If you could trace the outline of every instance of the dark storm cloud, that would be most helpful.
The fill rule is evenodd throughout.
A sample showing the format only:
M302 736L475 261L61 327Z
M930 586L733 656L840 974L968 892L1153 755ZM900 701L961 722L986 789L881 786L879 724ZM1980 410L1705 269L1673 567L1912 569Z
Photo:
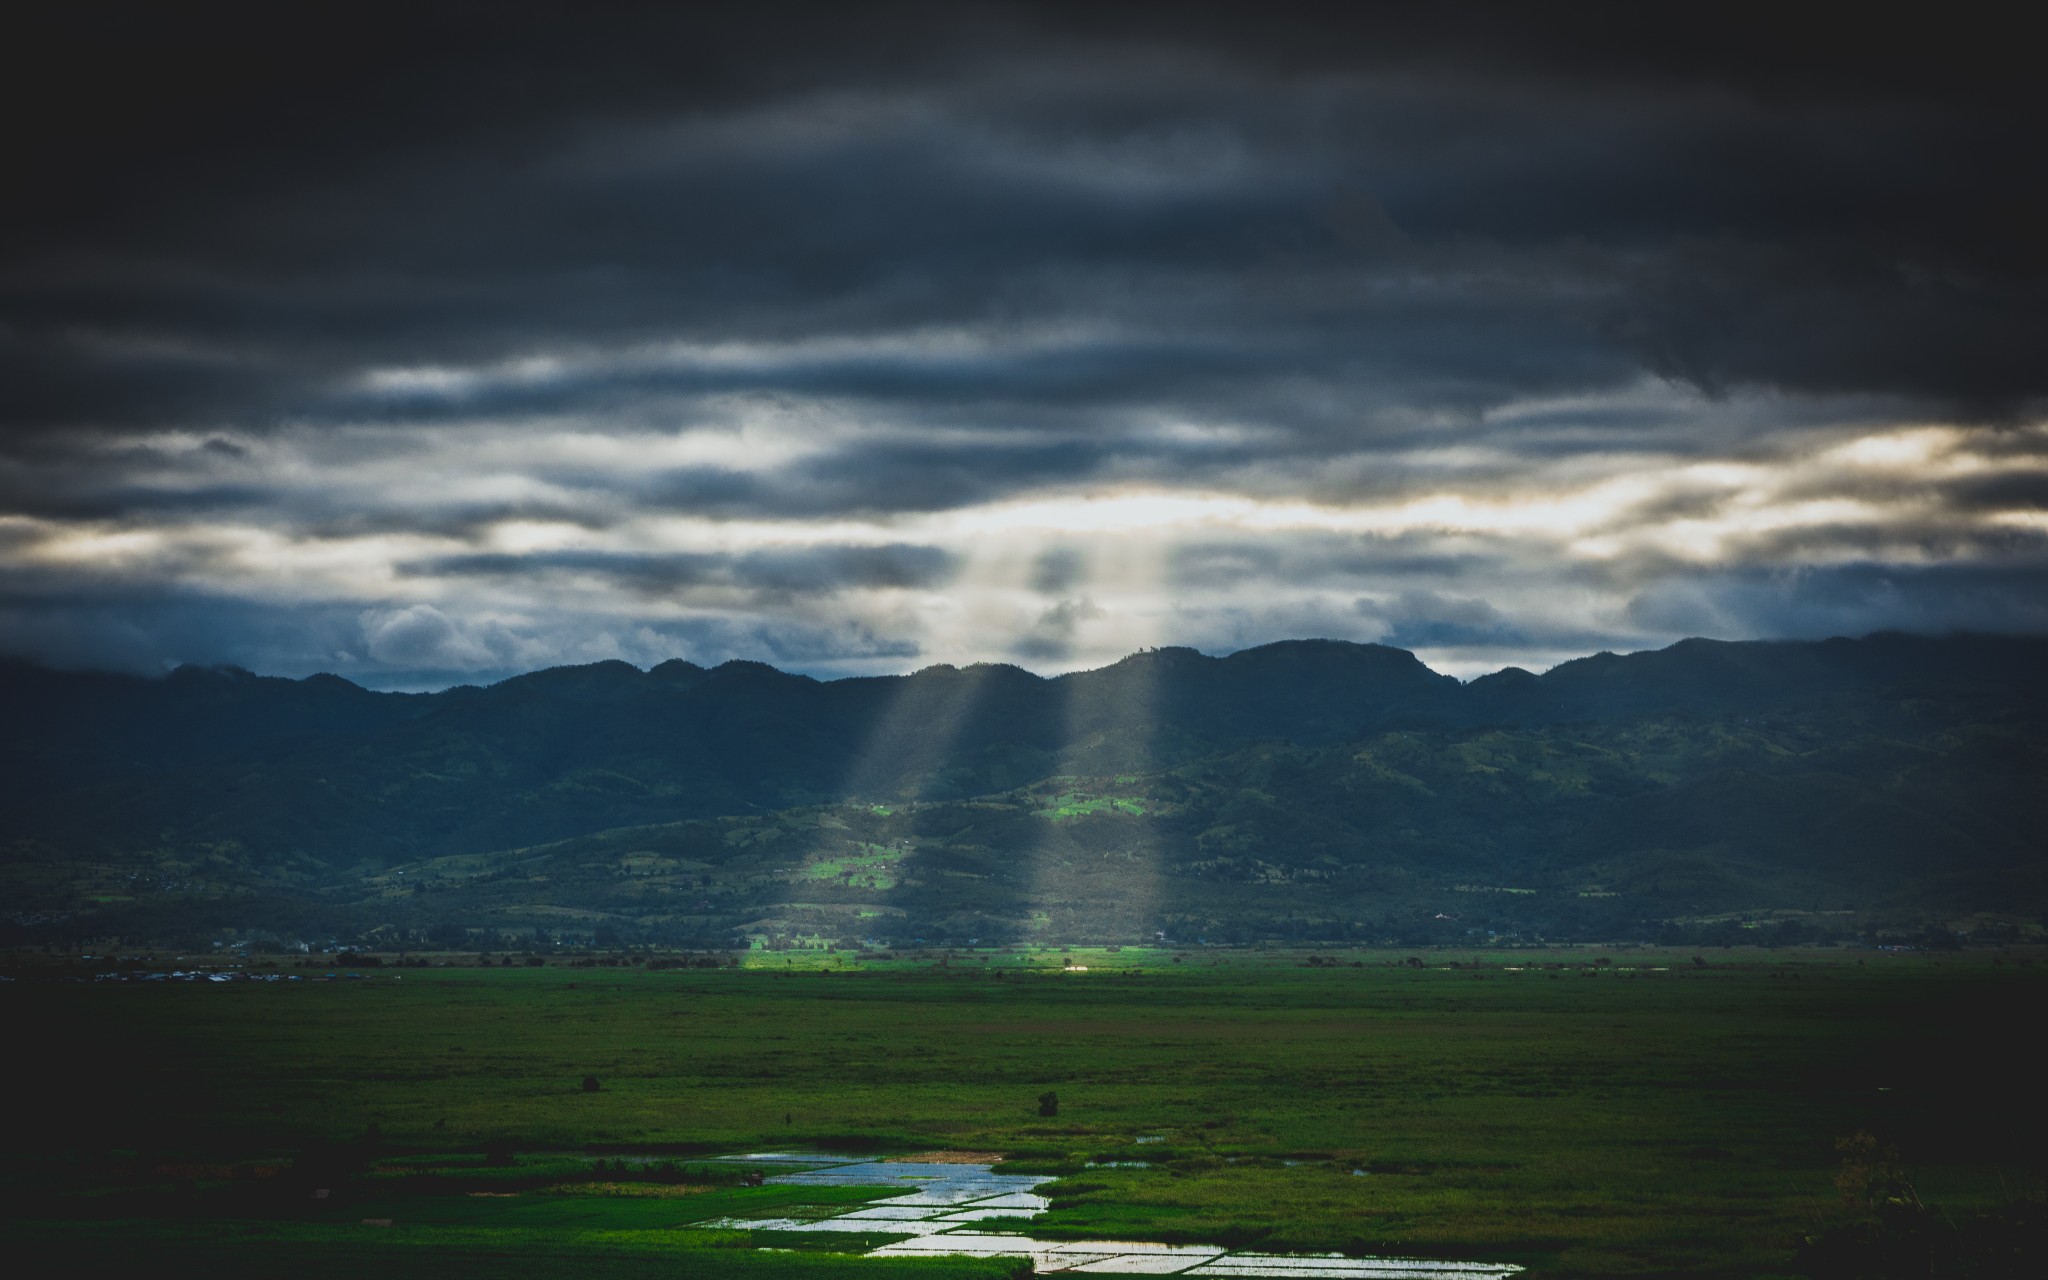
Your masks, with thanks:
M257 11L202 6L177 23L137 10L92 27L46 16L47 63L110 95L30 153L72 189L27 201L7 273L7 419L18 427L268 419L357 407L322 381L392 362L485 360L535 346L680 333L811 334L1106 310L1143 321L1145 340L1033 361L804 363L740 374L614 374L495 393L543 407L634 399L658 384L931 399L1144 397L1176 382L1339 372L1338 350L1451 401L1494 402L1546 382L1619 377L1639 366L1704 384L1899 392L1989 412L2038 395L2044 194L2035 119L1990 67L1967 92L1923 45L1912 77L1895 83L1882 57L1859 75L1848 49L1874 38L1889 55L1913 54L1920 32L1860 33L1839 51L1773 25L1773 39L1703 60L1674 47L1703 33L1492 15L1476 28L1404 15L1343 21L1205 11L1172 25L994 5L942 22L917 5L856 19L827 6L709 17L630 7L580 21L544 5L357 15L334 10L324 47L288 40ZM161 59L220 82L181 89L144 50L161 39ZM448 404L398 402L386 411L437 416ZM279 40L285 65L244 62Z
M64 667L158 674L180 664L233 665L291 677L332 671L376 688L435 689L458 683L487 683L539 667L620 658L647 666L683 653L709 665L734 658L765 660L826 675L860 673L876 662L894 666L919 656L918 645L853 622L736 614L674 618L628 625L579 613L535 620L466 617L425 604L365 609L338 605L278 604L200 590L139 584L105 592L0 580L0 630L23 652Z
M1949 483L1943 487L1943 498L1947 504L1968 511L2048 511L2048 470L2027 470L1971 477Z
M1530 583L1606 589L1617 644L1698 609L1731 625L1861 613L1808 592L1761 604L1786 561L1907 556L2002 562L2034 553L2014 519L2042 509L2038 415L2048 393L2048 149L2030 45L1996 18L1837 21L1760 7L999 4L463 5L74 4L18 17L0 63L13 195L0 209L0 547L48 594L0 619L0 646L50 655L136 601L125 644L189 656L205 637L144 587L154 573L214 604L217 652L248 657L235 626L296 668L323 652L412 679L683 644L816 662L920 653L920 625L880 597L955 584L982 547L937 525L950 513L1092 488L1241 494L1273 502L1387 506L1450 494L1476 505L1565 499L1636 461L1654 483L1573 534L1410 520L1366 536L1305 529L1241 538L1198 529L1157 556L1189 641L1214 644L1318 626L1455 649L1564 641L1573 624ZM1053 661L1093 652L1134 615L1090 576L1117 571L1114 541L1017 549L1014 653ZM1967 429L1979 470L1933 476L1809 457L1834 439L1932 421ZM674 550L648 526L779 522L741 550ZM1740 521L1764 500L1881 506L1692 533L1684 555L1649 534ZM734 614L680 619L647 611L667 593L726 591ZM1784 482L1669 473L1675 458L1781 470ZM589 535L569 550L519 551L518 524ZM587 615L532 622L561 603L532 585L587 587ZM1913 599L1979 617L1978 596L1925 587ZM806 526L869 520L872 548ZM298 590L307 632L287 642L287 603ZM60 626L67 582L85 611Z
M639 495L648 508L728 515L808 517L864 512L918 512L972 505L1026 487L1084 479L1102 469L1107 448L1088 440L1035 446L874 445L833 451L761 473L709 468L688 469L650 479Z
M1987 566L1971 565L1906 566L1872 563L1793 569L1738 569L1695 580L1668 582L1643 593L1631 605L1633 618L1650 631L1707 635L1815 638L1891 629L1926 632L1965 631L2039 633L2048 625L2048 558L2039 556L2031 563Z
M1040 553L1033 563L1030 584L1032 589L1044 595L1054 595L1065 591L1082 581L1085 568L1084 558L1077 549L1070 547L1054 547Z
M1780 563L1834 559L1845 555L1910 562L1923 559L2002 558L2018 555L2048 553L2048 531L2007 526L1959 527L1949 522L1903 518L1879 524L1817 523L1793 529L1771 531L1731 539L1729 560Z
M1089 598L1078 597L1059 601L1039 614L1030 628L1017 639L1013 647L1020 657L1031 660L1059 662L1068 659L1073 653L1077 628L1085 622L1103 617L1106 611Z
M10 512L37 517L84 520L123 518L133 520L158 520L264 507L276 496L274 490L254 485L212 485L193 488L172 488L120 483L88 483L54 488L12 484L6 476L0 476L0 505Z
M1365 536L1314 534L1280 538L1193 541L1176 547L1170 556L1169 581L1181 588L1228 587L1265 580L1311 583L1354 583L1365 579L1398 581L1428 578L1451 580L1481 569L1492 557L1459 553L1440 538L1427 535Z
M943 586L958 568L956 557L935 546L894 545L890 546L822 546L758 551L731 555L627 553L581 551L451 556L403 565L401 572L430 577L537 578L583 576L612 580L638 593L666 594L701 587L733 587L769 595L826 593L854 589L930 588Z
M1449 596L1426 590L1405 591L1379 610L1361 602L1360 613L1378 613L1391 624L1382 642L1410 649L1451 645L1512 647L1529 644L1530 636L1498 609L1480 598Z
M221 594L131 584L118 591L99 591L71 584L51 584L39 589L30 584L0 582L0 629L16 651L68 667L157 674L180 664L237 665L261 671L299 674L347 668L347 652L361 639L357 610L339 607L280 606Z

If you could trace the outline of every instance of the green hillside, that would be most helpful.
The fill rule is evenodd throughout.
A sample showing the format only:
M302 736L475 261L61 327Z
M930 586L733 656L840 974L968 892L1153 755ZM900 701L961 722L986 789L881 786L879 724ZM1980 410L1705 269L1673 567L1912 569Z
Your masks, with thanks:
M1886 637L1808 645L1699 643L1458 684L1394 649L1304 641L1219 658L1157 650L1102 670L1045 681L1013 668L934 668L911 677L819 683L756 665L568 668L437 695L375 695L329 677L297 682L188 670L156 682L15 668L3 674L16 717L0 745L7 755L4 897L17 938L195 937L228 929L283 941L364 933L484 945L534 934L700 946L1010 942L1447 942L1591 938L1811 940L1947 929L2036 932L2048 899L2041 835L2048 812L2048 642Z

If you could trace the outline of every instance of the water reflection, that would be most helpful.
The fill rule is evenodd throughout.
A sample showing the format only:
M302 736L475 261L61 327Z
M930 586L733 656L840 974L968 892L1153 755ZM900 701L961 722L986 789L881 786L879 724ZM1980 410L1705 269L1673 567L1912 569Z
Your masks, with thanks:
M1281 1254L1234 1250L1214 1245L1176 1245L1137 1241L1052 1241L991 1229L1003 1219L1033 1219L1048 1209L1050 1201L1034 1192L1049 1176L995 1173L992 1164L906 1161L851 1161L777 1153L734 1158L791 1169L765 1179L766 1183L791 1186L901 1187L902 1194L825 1218L722 1219L702 1225L768 1231L895 1233L909 1237L870 1251L870 1257L935 1257L947 1255L1030 1257L1039 1273L1179 1274L1188 1276L1299 1277L1309 1280L1497 1280L1523 1270L1518 1265L1397 1258L1350 1258L1334 1254Z

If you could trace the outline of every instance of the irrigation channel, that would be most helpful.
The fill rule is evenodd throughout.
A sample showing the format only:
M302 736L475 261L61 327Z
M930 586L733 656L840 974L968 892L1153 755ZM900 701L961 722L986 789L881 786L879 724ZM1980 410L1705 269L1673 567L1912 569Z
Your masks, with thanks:
M725 1219L703 1224L757 1231L899 1233L908 1237L868 1252L869 1257L932 1257L954 1255L1030 1257L1039 1273L1102 1273L1237 1277L1295 1277L1301 1280L1500 1280L1523 1269L1512 1264L1238 1251L1215 1245L1181 1245L1136 1241L1054 1241L989 1228L992 1221L1032 1219L1047 1210L1050 1201L1034 1192L1049 1176L998 1174L990 1164L855 1160L790 1153L761 1153L730 1159L785 1170L765 1177L767 1183L792 1186L901 1187L904 1194L865 1204L850 1212L823 1218Z

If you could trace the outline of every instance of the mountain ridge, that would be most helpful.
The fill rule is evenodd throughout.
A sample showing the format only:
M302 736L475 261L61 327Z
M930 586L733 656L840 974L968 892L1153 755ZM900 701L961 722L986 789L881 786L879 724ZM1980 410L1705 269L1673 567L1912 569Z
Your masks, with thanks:
M1107 667L1046 678L1006 664L936 665L905 675L820 681L757 663L582 664L428 694L371 692L332 675L290 680L233 669L182 668L159 679L1 665L0 887L15 918L142 919L161 906L263 899L285 916L324 903L412 918L466 900L348 899L371 881L466 858L510 866L526 851L636 830L716 884L732 877L807 885L822 841L918 851L876 909L953 920L961 937L998 934L1047 911L1004 889L1005 866L1156 863L1191 903L1228 884L1242 897L1312 904L1314 884L1388 884L1386 902L1436 893L1459 876L1564 884L1581 867L1585 883L1629 882L1644 922L1706 905L1774 910L1829 897L1872 911L1938 885L1947 908L1977 910L2035 900L2048 752L2048 639L1882 634L1815 642L1690 640L1648 653L1591 655L1538 674L1512 668L1460 683L1398 648L1324 640L1282 642L1215 658L1179 647L1139 652ZM727 925L681 909L686 892L620 917L639 929L712 937ZM520 918L574 907L559 891L565 870L517 901L485 895L460 910ZM1075 928L1108 938L1148 932L1134 914L1074 912ZM982 902L916 896L948 877L989 896ZM1598 916L1609 889L1591 888L1559 918ZM147 879L197 888L137 895L120 888ZM1227 905L1212 903L1212 930L1230 934ZM874 838L822 836L851 820Z

